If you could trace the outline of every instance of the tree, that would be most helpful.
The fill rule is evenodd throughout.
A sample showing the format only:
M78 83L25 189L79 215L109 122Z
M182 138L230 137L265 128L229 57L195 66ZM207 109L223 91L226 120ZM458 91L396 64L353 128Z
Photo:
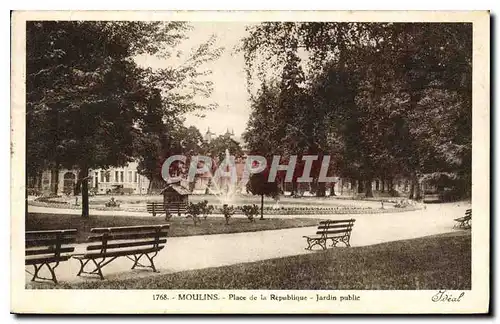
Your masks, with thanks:
M133 63L126 60L126 48L121 40L110 36L111 30L98 23L70 22L34 22L27 25L27 111L36 114L46 114L48 120L54 121L48 125L39 125L47 135L47 145L54 153L52 160L57 169L60 164L68 168L76 166L79 170L79 179L82 183L82 216L88 216L88 169L93 168L125 164L131 154L130 148L134 132L133 121L137 116L133 103L139 99L143 87L133 75L142 75ZM114 90L111 96L108 89ZM97 35L101 35L106 43ZM104 46L108 51L102 51Z
M179 154L187 157L186 163L188 166L191 157L202 153L203 139L198 129L194 126L186 127L177 120L167 123L160 120L160 124L158 128L152 128L153 123L146 123L144 128L142 128L142 133L137 138L135 151L139 160L138 171L146 176L150 181L148 192L151 194L152 190L164 188L165 183L161 175L162 162L170 156ZM175 164L174 168L179 172L183 171L180 164Z
M288 118L279 108L285 99L300 101L298 96L286 88L280 87L278 98L283 98L274 107L273 112L279 116L278 123L287 124L292 120L293 129L285 129L286 136L294 138L296 153L311 152L321 155L325 151L336 157L335 170L343 176L357 180L359 190L366 189L365 196L371 196L371 180L378 176L392 188L393 178L402 175L412 179L412 198L420 198L419 178L425 172L458 170L464 179L470 179L471 115L471 80L472 30L470 24L402 23L377 23L269 22L250 27L249 36L242 41L250 90L255 76L263 83L289 84L287 71L294 71L290 54L301 49L308 61L308 72L305 76L305 114L289 105L287 112L293 118ZM246 137L257 143L270 136L261 129L267 123L250 119ZM443 121L447 134L433 126ZM252 110L261 109L262 105L258 100ZM429 104L434 100L440 108L436 109ZM316 125L314 121L326 121L326 125ZM281 79L276 82L272 75L281 75ZM265 116L262 111L254 116ZM257 96L262 96L263 90Z
M275 197L279 195L279 190L278 186L276 182L268 182L268 172L262 171L264 172L256 173L251 175L248 183L247 184L247 190L254 195L261 195L261 215L260 219L263 220L264 218L263 212L264 202L264 196Z
M208 143L204 143L203 148L204 153L210 156L220 162L222 162L225 158L226 150L228 150L231 155L237 157L243 157L243 151L239 143L233 139L228 135L220 135Z
M171 51L184 36L187 25L181 22L162 22L60 21L27 23L27 125L36 124L37 129L30 133L29 138L40 137L27 145L28 166L38 169L51 163L56 169L60 166L80 169L78 178L82 189L82 217L88 217L88 169L125 165L135 156L136 137L145 136L148 144L154 147L162 139L156 130L143 132L140 120L161 115L160 120L204 107L194 104L194 97L200 93L209 94L212 84L193 80L207 74L196 70L202 63L217 56L219 51L211 52L212 39L197 48L185 64L176 69L167 68L156 71L139 67L133 59L140 54L169 56ZM40 155L41 164L36 162L40 147L50 153ZM163 109L161 114L151 112L151 106ZM157 95L160 88L161 96Z
M277 115L274 113L278 104L279 89L276 85L270 84L262 83L256 95L251 96L251 111L245 132L243 134L243 138L251 154L265 156L269 158L274 154L279 154L278 149L280 145L280 139L274 134L278 133L276 129L280 124L277 119Z

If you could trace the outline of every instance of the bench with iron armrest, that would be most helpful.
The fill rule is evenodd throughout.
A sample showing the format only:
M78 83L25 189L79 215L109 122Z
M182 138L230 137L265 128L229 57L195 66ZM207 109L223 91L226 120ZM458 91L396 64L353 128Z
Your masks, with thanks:
M137 267L150 268L157 273L154 263L154 258L164 247L170 224L164 224L162 225L134 226L123 227L97 228L91 229L91 234L88 239L90 243L86 248L86 253L72 256L80 262L80 270L76 276L83 274L98 275L100 279L104 279L101 269L119 257L126 257L133 261L132 270ZM90 262L95 266L88 271L84 270ZM150 265L145 265L140 262L141 259L147 259Z
M75 242L76 229L67 229L63 230L29 231L25 233L25 266L34 266L34 273L27 272L33 275L31 281L35 281L37 279L46 280L50 280L57 284L57 278L55 272L55 270L61 261L62 262L69 260L74 249L70 244ZM51 278L47 278L39 276L40 269L45 266L51 274Z
M459 227L458 228L466 229L471 228L472 210L473 209L467 209L465 213L465 216L458 218L457 218L453 220L457 223L454 226L455 228Z
M348 248L350 245L350 238L355 219L347 219L345 220L329 220L320 222L315 235L307 236L303 236L307 241L308 247L305 249L311 250L313 246L318 245L322 247L325 251L327 248L326 244L328 240L331 240L332 242L331 246L336 246L340 242L344 243Z

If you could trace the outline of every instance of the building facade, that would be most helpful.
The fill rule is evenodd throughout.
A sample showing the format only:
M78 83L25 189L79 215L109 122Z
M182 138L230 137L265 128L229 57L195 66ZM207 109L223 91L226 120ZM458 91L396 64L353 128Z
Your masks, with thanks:
M89 171L89 191L95 194L123 193L126 194L147 194L149 185L149 181L146 176L140 175L137 171L138 162L132 162L123 167L114 167L107 169L94 169ZM75 193L75 189L77 185L78 175L78 170L59 169L57 195L71 195ZM52 182L54 178L50 170L47 170L42 173L42 181L41 188L43 193L51 193L53 185Z
M89 184L93 189L96 194L118 193L131 194L147 194L149 184L149 180L144 176L139 174L137 170L138 165L137 162L132 162L123 167L119 168L115 167L106 170L100 169L92 170L90 174L92 175L92 180Z

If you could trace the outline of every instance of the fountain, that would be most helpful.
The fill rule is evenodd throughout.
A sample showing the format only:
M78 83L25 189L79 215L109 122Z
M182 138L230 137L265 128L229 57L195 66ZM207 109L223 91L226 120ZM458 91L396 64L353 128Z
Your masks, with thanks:
M215 195L222 205L232 205L237 189L237 178L236 169L235 165L234 160L231 156L227 148L225 151L225 157L221 164L218 167L215 174L211 174L213 180L211 183L212 185L208 187L209 192Z

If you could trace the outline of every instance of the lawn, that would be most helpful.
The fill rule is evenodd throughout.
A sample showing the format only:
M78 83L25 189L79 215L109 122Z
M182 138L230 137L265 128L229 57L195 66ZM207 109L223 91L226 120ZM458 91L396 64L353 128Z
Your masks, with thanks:
M56 214L29 213L25 223L27 231L75 228L78 230L77 235L77 243L85 242L90 233L90 228L101 227L126 226L171 223L169 236L186 236L212 234L247 232L291 228L317 225L320 220L311 218L267 218L263 220L256 219L254 223L250 223L248 219L240 217L231 219L227 226L223 217L209 217L194 226L192 219L184 217L174 217L168 221L159 216L155 217L105 216L90 216L87 220L78 215Z
M309 254L228 266L168 274L161 274L148 277L123 280L90 281L76 284L62 284L57 288L102 289L338 289L342 290L357 289L371 290L376 289L471 289L471 248L470 231L460 231L452 233L421 238L380 244L364 247L336 248ZM48 285L44 288L54 287Z

